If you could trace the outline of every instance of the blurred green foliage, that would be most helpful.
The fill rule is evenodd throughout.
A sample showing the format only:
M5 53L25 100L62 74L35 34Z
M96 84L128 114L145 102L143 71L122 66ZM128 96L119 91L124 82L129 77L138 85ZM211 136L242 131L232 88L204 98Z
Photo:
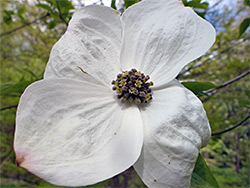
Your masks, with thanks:
M0 99L1 103L0 120L0 155L1 159L0 170L1 175L0 180L1 187L37 187L41 182L41 180L23 169L17 167L15 163L15 156L13 150L13 140L15 121L16 106L23 91L29 84L37 80L42 79L44 70L53 44L60 38L65 31L74 11L74 7L71 1L65 0L38 0L33 3L24 0L20 1L5 0L0 2L1 12L0 25L1 23L0 36L0 61L1 65L0 80ZM217 22L221 22L222 26L223 32L218 32L216 43L209 52L202 57L186 66L178 77L184 85L197 94L204 103L213 132L217 132L225 129L237 123L246 117L249 113L249 100L250 90L249 75L221 89L215 90L215 92L207 94L206 90L217 87L228 81L249 70L250 49L249 42L250 35L248 31L249 21L246 14L235 20L231 12L227 8L214 13L219 14ZM221 187L249 187L249 168L250 144L249 139L250 133L249 120L240 127L227 133L212 138L209 145L201 151L210 168ZM130 169L108 181L104 182L99 186L106 187L122 187L126 184L127 187L146 187L131 167ZM192 7L200 16L205 17L209 10L208 3L200 0L183 0L184 5ZM249 0L244 0L244 4L242 3L235 7L239 12L245 12L249 11ZM137 0L125 0L125 8L139 1ZM49 187L44 181L39 187ZM115 8L115 1L112 0L112 7ZM201 186L193 182L192 186ZM228 19L228 14L232 16ZM199 160L203 164L203 160Z

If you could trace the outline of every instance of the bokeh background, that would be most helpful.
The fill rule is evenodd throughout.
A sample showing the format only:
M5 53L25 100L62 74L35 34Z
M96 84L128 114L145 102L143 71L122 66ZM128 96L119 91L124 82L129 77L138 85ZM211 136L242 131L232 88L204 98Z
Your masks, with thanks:
M190 87L203 102L212 128L213 135L208 146L201 151L214 176L221 187L250 187L250 128L249 124L250 78L249 72L250 64L250 45L249 41L250 35L249 28L250 0L209 0L205 1L195 0L183 0L184 4L193 8L201 16L213 24L217 32L217 39L214 45L205 55L186 66L177 78L182 81L186 87ZM91 4L102 4L106 6L111 6L122 11L140 0L129 0L124 3L113 0L34 0L0 0L0 101L0 187L38 187L42 181L23 169L16 166L13 148L13 138L15 127L15 113L20 96L26 87L33 82L43 78L43 74L52 46L63 34L66 30L69 20L76 9ZM132 168L121 174L103 183L100 187L145 187Z

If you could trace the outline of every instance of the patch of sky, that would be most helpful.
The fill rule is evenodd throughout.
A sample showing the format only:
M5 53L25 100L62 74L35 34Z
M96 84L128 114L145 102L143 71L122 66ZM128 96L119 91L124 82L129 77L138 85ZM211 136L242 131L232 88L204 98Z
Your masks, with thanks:
M213 24L216 29L217 33L226 30L226 28L224 28L224 24L225 25L231 21L233 19L235 20L235 24L239 24L246 15L247 13L244 11L239 12L240 7L244 6L243 0L204 0L201 2L207 2L209 3L209 7L205 17L209 22ZM223 17L224 18L223 21L219 18Z

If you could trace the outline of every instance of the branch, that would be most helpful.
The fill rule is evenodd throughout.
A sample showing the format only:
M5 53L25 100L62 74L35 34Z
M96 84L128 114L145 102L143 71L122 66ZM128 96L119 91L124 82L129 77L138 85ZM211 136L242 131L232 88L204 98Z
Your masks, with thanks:
M250 75L250 70L246 72L228 81L224 83L220 86L216 88L214 88L206 91L204 92L211 95L214 91L215 91L225 87L228 85L232 84L233 82L237 81L242 78L248 75L249 73Z
M0 111L2 111L8 109L15 108L19 105L14 105L6 107L0 109Z
M220 132L214 133L212 133L212 136L214 136L222 134L232 130L243 124L245 122L250 118L250 115L248 115L248 116L238 123L232 127L227 129Z
M28 22L21 26L13 29L13 30L8 31L1 34L0 33L0 37L10 34L19 30L25 27L37 22L38 21L43 19L49 16L50 15L49 11L48 13L38 18L37 18L30 22Z

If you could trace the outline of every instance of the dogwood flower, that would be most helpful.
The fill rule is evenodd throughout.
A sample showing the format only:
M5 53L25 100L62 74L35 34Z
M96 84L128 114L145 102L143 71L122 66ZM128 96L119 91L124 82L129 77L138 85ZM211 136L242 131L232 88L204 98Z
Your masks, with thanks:
M215 41L215 30L208 22L201 18L190 8L185 8L179 0L145 0L130 7L121 15L109 7L93 5L77 10L69 24L67 31L53 47L43 80L31 84L25 91L20 100L17 112L15 137L14 146L17 164L50 183L63 186L83 186L97 183L117 175L133 165L137 173L148 187L189 187L191 176L200 148L206 146L209 141L211 133L210 126L201 102L192 92L182 86L175 78L185 65L204 54Z

